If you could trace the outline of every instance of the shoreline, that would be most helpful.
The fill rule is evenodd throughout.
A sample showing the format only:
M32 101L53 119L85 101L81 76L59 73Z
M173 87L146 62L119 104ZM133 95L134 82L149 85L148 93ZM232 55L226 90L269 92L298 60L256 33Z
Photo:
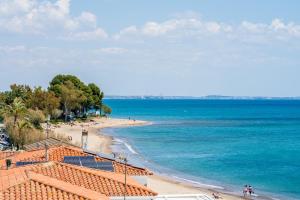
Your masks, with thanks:
M106 153L107 154L112 154L111 146L113 141L113 137L102 133L101 130L105 128L114 128L119 127L138 126L147 125L152 124L146 121L136 120L119 119L103 118L95 118L91 121L87 122L75 122L71 125L67 123L62 123L53 127L51 127L51 131L56 135L67 137L71 136L72 139L69 142L74 145L79 146L81 145L81 138L82 130L87 130L88 132L87 150Z
M151 123L146 121L136 120L109 118L95 118L89 122L75 122L72 126L68 124L61 124L57 127L53 128L53 133L68 136L72 136L71 144L77 145L77 146L81 144L81 133L83 129L88 130L89 136L88 135L87 149L91 151L102 152L107 154L111 154L113 145L115 145L114 142L115 137L106 134L102 129L107 128L117 128L133 126L138 126L151 125ZM219 188L209 187L209 185L199 183L199 185L193 184L186 179L178 177L176 178L167 174L158 173L154 171L155 175L148 177L148 187L160 194L191 194L202 193L212 197L212 192L217 194L224 200L244 200L250 198L245 198L236 194L231 194L232 191L227 191L224 189ZM262 196L260 199L271 200L272 198Z

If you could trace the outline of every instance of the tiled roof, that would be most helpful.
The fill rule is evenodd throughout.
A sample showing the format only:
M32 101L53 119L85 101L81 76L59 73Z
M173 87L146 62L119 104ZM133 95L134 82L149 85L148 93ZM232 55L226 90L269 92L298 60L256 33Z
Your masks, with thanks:
M13 155L19 152L13 151L0 151L0 160L4 159Z
M53 162L44 163L24 166L6 170L0 170L0 191L4 191L6 195L13 193L22 189L27 191L29 187L36 187L36 184L32 178L28 178L28 174L34 175L40 177L45 177L46 183L52 184L52 187L60 186L60 190L70 192L66 189L62 187L63 183L69 185L73 190L78 187L108 196L123 196L125 187L124 178L124 174L102 171L63 163ZM157 194L146 187L141 185L131 178L127 176L126 196L156 196ZM42 181L38 181L40 185ZM35 191L28 191L29 193ZM17 187L16 185L22 185Z
M125 187L124 179L124 175L122 174L115 173L92 169L63 163L54 163L45 167L41 167L33 169L34 172L40 174L61 180L72 184L90 189L109 196L123 196ZM126 194L129 196L154 196L157 194L146 187L141 185L128 176L127 181Z
M48 138L34 143L33 143L25 145L24 144L24 149L27 151L34 150L43 149L45 145L46 142L47 144L47 146L50 147L59 146L63 144L70 145L71 147L71 144L70 144L65 141L61 140L51 137Z
M15 184L5 189L0 192L0 200L16 200L49 199L57 200L61 199L66 200L100 200L98 199L108 200L108 197L100 193L81 187L65 182L39 174L28 172L24 181L22 182L15 182Z
M21 182L23 182L28 179L27 174L26 176L25 170L29 170L36 167L36 165L28 165L26 166L20 167L7 170L0 170L0 191L2 191Z
M49 161L55 161L62 162L65 155L66 156L84 156L91 155L82 151L82 149L75 147L62 145L58 147L53 147L49 148ZM39 149L41 150L37 150L29 151L10 156L9 158L12 159L12 162L15 163L19 161L46 161L45 156L45 150L43 149ZM152 173L146 169L137 167L131 165L127 165L127 174L130 175L151 175ZM98 156L95 156L96 161L102 162L105 161L113 161L114 171L118 173L125 173L125 167L122 163ZM5 159L1 159L3 160L0 160L0 165L3 170L6 166L5 162ZM11 166L14 167L14 164Z

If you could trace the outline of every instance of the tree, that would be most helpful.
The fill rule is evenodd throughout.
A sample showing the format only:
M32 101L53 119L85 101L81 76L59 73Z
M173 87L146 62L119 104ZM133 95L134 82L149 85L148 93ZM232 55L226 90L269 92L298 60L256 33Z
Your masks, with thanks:
M32 129L32 127L29 121L25 120L19 120L16 125L15 129L15 133L17 133L17 137L14 137L16 141L15 142L16 146L21 146L23 149L24 144L26 143L27 135L26 133L28 133L28 129Z
M6 96L5 103L8 104L12 104L15 98L20 98L26 106L30 106L30 101L29 101L31 97L32 93L32 91L30 87L26 85L22 85L12 84L10 87L11 90L6 92Z
M54 91L56 93L55 89L56 90L55 86L58 85L62 85L69 81L73 83L74 87L80 90L82 90L85 86L83 82L78 78L76 76L70 75L60 75L62 74L55 76L50 83L49 90Z
M95 109L99 109L100 111L100 115L102 114L102 110L103 102L104 93L102 92L98 86L93 83L89 83L91 84L88 84L88 86L91 90L92 92L93 106Z
M34 128L38 129L42 129L41 124L41 123L45 122L45 117L44 113L40 110L35 110L29 109L28 112L28 121L32 124Z
M63 113L63 111L58 109L54 109L51 116L52 116L52 119L53 117L56 121Z
M60 99L57 97L56 97L54 92L50 91L46 91L41 88L42 87L38 87L34 89L34 90L31 97L31 108L33 109L37 109L42 110L45 115L50 115L52 116L55 109L58 109L60 105Z
M0 93L0 122L2 122L4 118L3 114L5 114L1 112L4 108L6 106L5 101L6 97L5 93Z
M62 87L69 83L70 86L70 81L73 85L73 89L78 91L80 94L80 103L78 103L75 113L80 113L78 114L84 113L89 109L93 108L97 109L102 110L102 100L104 96L104 94L100 89L99 87L92 83L91 83L87 85L83 83L80 79L75 76L69 75L58 75L54 77L50 83L49 90L54 92L56 96L61 98L62 94ZM61 107L64 111L65 110L63 101L61 99Z
M27 144L34 142L39 141L44 138L44 135L43 135L41 130L39 129L34 128L34 127L31 123L28 118L24 117L17 120L15 127L13 124L11 116L10 118L5 118L5 123L6 129L10 137L11 143L19 149L21 147L22 149L24 145Z
M5 102L6 97L5 93L0 92L0 104L6 103Z
M60 93L61 91L60 97L64 110L65 121L67 121L67 117L72 109L74 109L78 107L80 107L80 102L82 102L84 97L82 95L81 91L77 90L74 85L71 81L67 81L66 83L60 86Z
M10 105L4 104L1 108L1 113L4 117L4 120L5 126L9 134L12 144L13 144L18 147L23 147L24 144L28 141L34 141L33 138L40 138L42 134L41 135L41 131L37 131L34 127L35 126L40 126L40 122L44 120L40 118L38 122L37 118L38 119L37 115L33 114L32 112L28 112L28 111L23 101L20 97L16 97ZM41 110L36 112L41 113Z
M27 109L22 99L18 97L16 97L11 105L6 105L2 106L1 110L0 112L2 116L7 117L13 117L13 125L15 126L17 122L18 119L24 115L27 111Z
M106 105L104 103L102 106L103 113L104 111L105 116L110 115L112 113L112 109Z

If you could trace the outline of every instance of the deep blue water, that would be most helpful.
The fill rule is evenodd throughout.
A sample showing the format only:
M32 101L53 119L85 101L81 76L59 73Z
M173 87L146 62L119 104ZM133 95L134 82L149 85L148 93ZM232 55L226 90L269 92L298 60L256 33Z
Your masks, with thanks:
M245 184L251 184L259 192L276 196L282 195L291 199L300 199L300 101L274 100L105 100L105 103L112 107L114 117L128 118L153 121L154 125L119 129L115 129L111 132L114 136L126 138L136 151L155 164L187 175L199 180L208 180L229 187L240 189Z

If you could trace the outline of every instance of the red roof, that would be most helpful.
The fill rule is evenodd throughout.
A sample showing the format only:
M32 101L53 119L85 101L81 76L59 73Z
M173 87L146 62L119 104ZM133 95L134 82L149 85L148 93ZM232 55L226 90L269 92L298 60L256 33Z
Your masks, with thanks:
M44 199L50 199L79 200L100 200L98 199L108 200L109 198L107 196L97 192L65 182L39 174L28 172L23 180L17 181L9 187L1 191L0 192L0 200L21 200Z
M92 154L90 154L85 152L81 149L76 147L70 146L61 145L61 146L49 148L48 153L49 151L49 161L55 161L62 162L65 155L66 156L87 156ZM27 151L20 153L10 155L12 156L5 157L11 159L13 164L12 167L15 167L15 163L19 161L46 161L45 156L45 150L43 149L38 149L40 150ZM153 173L148 170L143 168L136 167L131 165L127 165L127 174L130 175L150 175ZM102 161L112 161L113 163L114 168L114 172L121 173L125 173L125 168L124 164L119 162L98 156L94 155L96 160L97 161L101 162ZM1 170L6 168L6 164L5 159L0 159L0 166Z
M43 188L46 190L39 195L42 195L48 191L52 190L56 197L62 193L69 197L65 199L82 199L92 199L92 196L85 196L77 191L84 191L85 190L94 195L117 196L122 196L124 193L125 186L123 174L92 169L58 162L46 162L48 163L37 164L14 168L7 170L0 170L0 194L2 194L5 199L15 199L13 198L6 198L8 197L21 195L19 199L26 199L28 195L34 195L36 188ZM126 193L127 196L153 196L157 195L156 193L146 187L141 185L131 178L127 176ZM47 196L48 198L52 197L55 200L54 196ZM35 190L31 189L35 187ZM27 191L23 194L22 192Z

